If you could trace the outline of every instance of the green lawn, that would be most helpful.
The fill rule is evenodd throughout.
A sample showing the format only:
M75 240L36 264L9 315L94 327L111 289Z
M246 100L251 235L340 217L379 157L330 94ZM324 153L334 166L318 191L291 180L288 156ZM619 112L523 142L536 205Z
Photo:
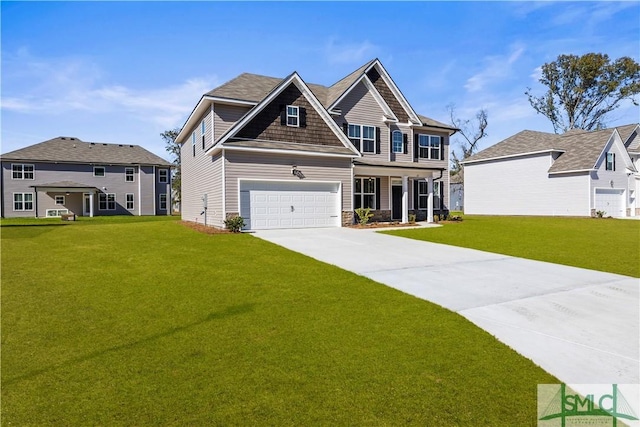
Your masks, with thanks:
M626 275L640 278L640 221L628 220L581 218L545 217L474 216L465 215L463 221L458 223L445 223L443 227L385 231L385 233L421 240L482 250L491 252Z
M471 426L536 425L536 384L559 381L456 314L343 270L289 251L246 234L202 235L171 219L100 219L63 225L59 222L35 221L3 221L0 229L2 246L2 425L38 426L49 425L388 425Z

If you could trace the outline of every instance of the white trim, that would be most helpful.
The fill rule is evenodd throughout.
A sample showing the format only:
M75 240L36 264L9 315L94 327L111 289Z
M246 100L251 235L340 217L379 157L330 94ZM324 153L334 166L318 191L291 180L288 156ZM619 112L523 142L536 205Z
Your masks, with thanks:
M442 161L441 158L443 155L444 145L443 140L441 136L437 135L422 133L418 133L418 140L413 142L417 144L418 160L420 159L431 160L435 160ZM438 138L438 154L437 158L432 158L431 155L432 146L431 145L431 138ZM424 136L428 137L427 143L428 143L427 147L422 147L420 144L420 136ZM429 157L424 157L420 156L420 149L426 149Z
M133 193L126 193L125 196L125 209L130 211L135 210L135 194ZM131 195L132 197L131 204L132 202L133 206L132 208L128 208L128 204L129 202L127 197Z
M30 212L35 211L36 206L35 199L35 192L12 192L12 197L11 201L12 205L12 211L15 212ZM15 196L16 194L20 194L22 195L22 199L21 203L23 204L23 209L15 209ZM25 194L29 194L32 196L31 200L32 208L30 209L25 209L25 202L26 204L24 197Z
M93 176L95 177L102 178L106 177L106 166L93 166ZM96 175L96 169L103 169L104 173L103 175Z
M422 123L418 116L388 73L384 67L377 58L364 72L365 76L372 68L376 67L381 76L396 98L409 117L409 120L413 119L416 124L422 125Z
M481 159L475 160L465 160L459 163L463 164L467 164L484 162L496 160L500 160L512 158L528 156L529 155L544 154L556 152L565 153L565 150L555 149L545 149L547 150L542 150L530 152L519 153L507 155Z
M325 122L343 144L347 148L351 150L360 158L360 153L355 150L344 133L300 77L295 72L288 77L282 80L280 84L254 108L247 113L234 125L223 134L216 145L222 144L236 134L279 95L292 83L301 91L303 95ZM204 153L209 154L213 147Z
M580 169L578 170L572 170L562 171L548 172L549 175L556 175L565 174L576 173L593 172L598 170L596 169Z
M389 129L391 133L391 148L390 153L397 154L403 154L404 152L404 136L403 132L398 129L391 131L391 129ZM401 143L400 147L402 149L398 152L395 151L394 140L394 135L396 132L400 134L401 138ZM408 147L407 145L407 149L408 151Z
M142 166L138 164L138 173L139 177L138 182L138 196L139 200L138 205L139 205L138 210L138 215L142 217L142 195L141 186L142 176L141 178L142 170L141 171Z
M336 157L353 158L357 156L349 154L324 153L318 152L299 151L295 150L275 149L271 149L255 147L239 147L224 145L226 146L219 147L222 151L226 150L235 151L251 151L282 154L295 155L319 156L324 157ZM216 150L214 153L218 151Z
M125 178L125 182L135 182L135 168L133 167L125 167L125 174L124 172ZM132 171L132 174L133 180L129 181L127 179L127 171L130 170Z
M62 206L66 204L66 199L64 195L55 195L54 198L54 204L57 205L62 205ZM58 198L62 198L62 202L60 203L58 203Z
M62 217L60 216L63 214L68 214L69 212L69 210L65 208L66 209L46 209L45 212L45 217L50 218ZM55 215L49 215L50 212L55 212Z
M241 105L254 106L258 104L258 102L231 98L216 97L214 96L206 95L202 98L210 101L224 104L237 105Z
M168 184L169 182L169 169L159 168L158 169L158 183L164 184ZM166 173L165 180L166 181L162 181L162 173L160 173L164 171Z
M224 220L226 220L226 171L225 164L226 160L224 147L221 151L221 159L222 163L221 167L222 183L222 222L224 225ZM238 200L238 211L239 209L239 202Z
M98 210L101 211L113 211L117 210L117 198L116 193L99 193L98 198ZM106 208L102 209L100 204L101 200L100 200L103 195L105 199ZM113 209L109 209L109 196L113 196Z
M285 125L288 127L294 127L296 128L300 127L300 108L299 106L291 105L286 105L285 108ZM296 119L296 123L295 125L291 124L289 124L289 118L291 117ZM289 108L295 109L296 115L289 115Z
M161 211L167 211L168 209L168 200L167 193L159 193L158 196L158 210ZM163 209L162 206L162 199L164 195L164 203L165 207Z
M154 165L152 170L153 176L153 184L152 188L154 197L153 198L153 216L157 215L156 202L157 197L156 196L156 180L157 182L156 173L156 168Z
M211 102L210 107L211 135L211 145L215 145L216 142L215 137L215 113L214 102Z
M11 163L11 179L14 180L26 180L30 181L35 180L35 164L25 163ZM22 177L20 178L14 178L13 175L13 167L15 166L21 166L21 171ZM33 170L32 169L33 178L26 178L24 177L25 173L24 168L26 166L31 166Z
M351 174L351 190L349 196L350 209L349 209L352 213L354 210L354 195L353 197L354 192L355 172L355 167L352 162L350 166Z

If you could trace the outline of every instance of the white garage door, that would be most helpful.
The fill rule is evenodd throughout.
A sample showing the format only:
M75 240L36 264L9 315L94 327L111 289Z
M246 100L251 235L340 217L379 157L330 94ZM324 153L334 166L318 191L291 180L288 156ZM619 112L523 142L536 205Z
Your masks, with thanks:
M604 211L606 216L617 217L621 217L625 216L624 207L624 202L623 198L624 194L624 190L612 189L596 189L595 196L595 207L596 211Z
M241 181L240 186L240 214L245 220L245 229L305 228L316 227L335 227L340 225L339 183L287 182L275 182Z

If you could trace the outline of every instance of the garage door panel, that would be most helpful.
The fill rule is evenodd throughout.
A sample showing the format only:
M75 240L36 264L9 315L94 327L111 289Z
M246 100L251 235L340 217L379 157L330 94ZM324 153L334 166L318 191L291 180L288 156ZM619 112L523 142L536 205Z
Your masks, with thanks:
M267 182L241 182L241 211L246 220L246 228L256 229L275 228L293 228L339 226L339 183L289 183Z
M606 216L619 217L625 216L624 207L624 190L618 189L596 189L595 194L595 207L596 211L604 211Z

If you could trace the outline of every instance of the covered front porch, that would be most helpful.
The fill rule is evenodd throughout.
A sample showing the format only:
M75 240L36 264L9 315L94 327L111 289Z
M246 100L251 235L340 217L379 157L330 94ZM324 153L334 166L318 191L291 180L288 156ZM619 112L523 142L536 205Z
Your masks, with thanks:
M35 194L34 209L36 218L47 217L59 217L64 214L74 214L78 216L83 216L94 217L97 195L101 191L94 186L68 181L61 181L52 183L33 185Z
M402 223L410 222L410 216L415 215L412 219L420 221L434 222L434 214L441 215L447 211L444 195L445 181L448 177L444 168L425 167L414 163L387 162L375 160L358 159L354 161L354 210L363 207L370 207L373 214L372 221L398 221Z

